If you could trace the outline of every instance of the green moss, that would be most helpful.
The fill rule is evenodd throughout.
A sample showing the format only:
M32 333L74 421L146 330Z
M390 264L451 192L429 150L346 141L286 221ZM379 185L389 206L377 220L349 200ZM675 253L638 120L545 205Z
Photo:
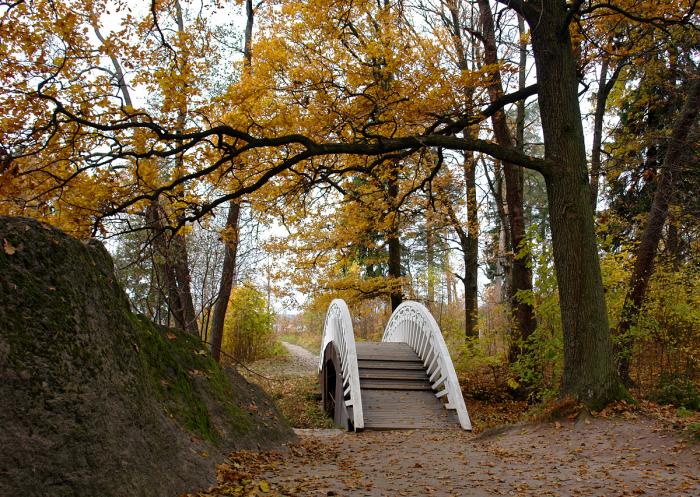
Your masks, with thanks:
M223 417L228 429L238 433L244 433L250 430L252 423L242 409L236 404L233 390L229 380L219 366L202 346L197 338L178 331L155 326L143 316L131 315L134 326L139 332L139 355L148 380L147 388L152 390L163 405L166 412L189 430L206 440L215 443L219 441L219 434L214 424L204 397L209 396L222 407L226 415Z
M4 302L0 306L0 360L28 378L26 386L38 405L60 393L70 377L70 389L79 389L100 375L106 364L117 364L120 372L130 379L119 386L128 396L126 403L145 407L152 397L157 399L166 413L184 428L210 442L221 442L225 433L244 434L255 432L257 420L238 405L244 401L234 389L232 379L211 357L197 337L155 325L146 318L132 313L126 296L116 279L112 259L100 242L82 242L35 221L0 217L0 245L5 240L17 250L10 256L0 247L0 293ZM99 338L106 331L108 339Z

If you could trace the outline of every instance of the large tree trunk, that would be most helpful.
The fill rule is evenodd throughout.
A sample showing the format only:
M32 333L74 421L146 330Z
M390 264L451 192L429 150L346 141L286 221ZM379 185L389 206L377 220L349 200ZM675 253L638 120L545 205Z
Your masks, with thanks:
M544 140L546 160L559 164L558 168L545 176L548 196L554 258L557 274L564 339L564 368L560 393L562 397L571 396L593 407L599 407L627 395L619 380L615 369L595 234L583 132L578 97L578 83L576 71L576 61L566 23L567 15L565 3L556 0L544 0L535 13L526 9L525 14L531 29L538 84L538 95Z
M435 243L434 238L431 206L429 200L426 205L425 220L426 254L426 279L427 301L427 306L432 312L435 307L435 282L436 278L434 261L435 257Z
M240 205L236 202L229 203L229 211L227 216L226 227L222 235L225 246L225 251L219 290L213 313L210 332L211 342L210 340L212 357L218 362L220 359L225 317L236 274L236 266L239 230Z
M465 336L469 338L477 336L478 329L477 324L478 313L477 300L476 302L477 292L476 279L469 276L470 274L467 268L474 258L472 251L478 246L459 221L452 205L448 202L445 207L450 223L458 236L462 252L465 269L464 277L459 277L463 283L465 292L464 307L466 324L465 325Z
M621 352L618 365L620 376L626 384L631 384L630 371L630 353L634 340L629 335L630 329L635 322L640 311L654 267L654 263L664 224L668 215L669 205L673 199L682 155L687 143L688 134L697 123L698 112L700 111L700 75L696 75L697 79L690 82L686 101L675 123L666 151L663 164L649 214L638 247L634 266L617 331L621 341Z
M532 274L530 268L530 257L523 249L525 238L525 227L523 201L523 171L521 167L507 162L503 162L508 220L510 229L513 257L511 271L510 293L509 298L514 317L513 338L509 356L510 362L515 362L521 353L518 344L525 341L536 330L536 322L532 305L518 296L519 291L532 291ZM484 63L497 68L498 60L494 23L488 0L478 0L482 29L484 49ZM498 144L507 147L515 147L503 110L493 114L491 119L495 138ZM491 83L488 88L490 98L493 103L503 97L503 91L500 71L495 70L491 72Z
M476 190L476 162L472 153L465 154L464 170L467 202L467 238L462 240L465 270L464 276L465 302L465 336L470 337L478 336L478 242L479 232L478 209Z

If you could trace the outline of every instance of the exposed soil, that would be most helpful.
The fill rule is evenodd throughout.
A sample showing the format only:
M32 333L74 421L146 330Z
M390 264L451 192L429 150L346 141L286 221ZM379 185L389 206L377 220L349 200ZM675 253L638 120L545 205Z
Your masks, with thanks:
M442 431L397 431L348 433L337 430L297 430L302 443L292 446L288 453L268 453L263 456L240 453L232 455L232 467L245 467L248 472L243 486L237 472L221 471L221 485L209 495L243 495L235 491L252 492L269 489L272 495L307 496L483 496L506 495L529 496L613 496L638 495L695 497L700 494L700 446L695 442L684 441L678 434L667 430L661 422L646 417L605 419L597 417L577 421L564 421L511 426L476 435L456 430Z

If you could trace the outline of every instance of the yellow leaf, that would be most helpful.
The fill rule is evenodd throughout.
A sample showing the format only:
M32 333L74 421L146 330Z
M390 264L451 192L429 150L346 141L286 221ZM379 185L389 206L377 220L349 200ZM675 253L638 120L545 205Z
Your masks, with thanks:
M5 239L3 239L3 248L5 253L10 256L15 254L17 249L9 242Z

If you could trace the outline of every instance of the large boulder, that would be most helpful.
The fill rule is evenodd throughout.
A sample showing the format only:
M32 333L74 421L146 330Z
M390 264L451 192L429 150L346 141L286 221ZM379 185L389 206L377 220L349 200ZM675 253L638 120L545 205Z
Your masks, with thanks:
M98 241L82 242L32 219L0 217L0 495L6 497L61 496L174 496L191 489L205 487L214 476L214 467L229 449L277 445L293 436L270 401L234 372L221 370L196 337L158 327L130 310L128 299L116 280L110 255Z

